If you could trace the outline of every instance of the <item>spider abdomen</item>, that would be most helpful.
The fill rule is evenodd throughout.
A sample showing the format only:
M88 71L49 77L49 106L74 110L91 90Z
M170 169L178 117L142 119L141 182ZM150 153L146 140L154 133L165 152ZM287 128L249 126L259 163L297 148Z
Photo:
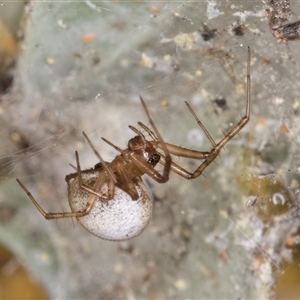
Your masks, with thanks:
M95 203L89 214L83 217L77 218L78 222L87 230L96 236L106 240L119 241L130 239L140 234L146 227L151 219L153 203L151 194L146 186L142 181L138 181L136 187L139 196L138 200L134 200L123 190L116 186L115 187L115 193L113 199L106 201L102 201L98 198ZM72 176L68 181L68 194L70 207L74 213L82 210L86 207L87 200L90 194L87 192L79 188L78 181L78 176ZM82 177L83 183L86 185L92 186L99 175L99 171L90 171L87 173L83 172ZM104 184L101 189L101 192L107 192L108 185Z

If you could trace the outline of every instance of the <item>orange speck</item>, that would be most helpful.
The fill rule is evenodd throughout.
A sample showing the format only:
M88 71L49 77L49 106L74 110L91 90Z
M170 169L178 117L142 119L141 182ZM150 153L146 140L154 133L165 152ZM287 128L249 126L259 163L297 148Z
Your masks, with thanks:
M282 125L280 128L281 131L285 133L289 133L289 130L287 126L286 125Z
M288 237L286 241L286 244L289 246L293 246L295 243L295 239L292 235L291 237Z
M89 43L93 41L97 38L97 33L95 32L89 32L82 36L81 40L83 41L81 42L88 43Z
M18 43L16 39L2 23L0 21L0 37L1 35L0 44L0 54L4 56L9 56L13 57L16 56L18 48Z
M73 53L73 57L78 59L82 59L82 57L80 53Z
M255 257L254 261L252 262L253 266L255 269L259 269L261 265L263 262L263 257L261 255L257 255L259 256Z
M266 123L266 119L262 117L258 118L258 122L257 120L258 124L265 125Z
M168 100L164 99L165 100L162 100L161 104L164 109L168 108Z
M205 181L203 185L203 188L206 190L210 189L211 185L209 181Z
M271 59L266 57L264 58L263 58L262 62L265 64L270 64L271 60Z
M249 136L247 140L248 140L249 143L255 143L256 140L255 137L251 136Z
M218 253L218 254L221 260L225 263L229 262L228 261L228 255L226 251L224 250L223 250Z
M151 4L152 5L148 5L150 6L148 7L150 12L153 14L157 14L160 13L160 8L158 6Z

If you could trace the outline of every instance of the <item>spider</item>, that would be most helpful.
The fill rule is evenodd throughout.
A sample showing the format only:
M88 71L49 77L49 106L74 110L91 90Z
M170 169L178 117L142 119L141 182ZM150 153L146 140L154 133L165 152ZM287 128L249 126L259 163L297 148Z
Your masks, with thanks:
M168 181L170 172L176 173L186 179L193 179L199 177L202 173L215 159L219 154L221 150L247 123L250 117L250 64L251 54L248 46L247 73L247 93L245 114L237 124L216 144L213 139L199 119L188 102L184 102L196 121L212 144L212 150L205 152L192 150L164 142L150 114L144 101L140 96L140 100L153 131L141 122L137 124L150 135L151 140L147 140L141 130L129 125L129 128L137 135L129 140L127 149L123 150L104 138L101 138L120 153L109 163L104 161L87 135L83 132L85 138L100 162L93 168L82 171L77 150L75 151L76 167L72 166L77 172L66 176L66 180L68 188L68 195L71 212L59 212L55 213L47 212L40 206L32 195L19 179L15 179L25 192L41 214L47 219L54 219L76 217L80 224L91 233L103 239L116 241L127 240L140 234L146 227L152 215L152 199L149 191L140 177L145 174L149 176L159 183L164 183ZM203 160L194 172L190 172L172 161L171 154L183 157ZM158 172L154 167L159 163L163 165L162 173Z

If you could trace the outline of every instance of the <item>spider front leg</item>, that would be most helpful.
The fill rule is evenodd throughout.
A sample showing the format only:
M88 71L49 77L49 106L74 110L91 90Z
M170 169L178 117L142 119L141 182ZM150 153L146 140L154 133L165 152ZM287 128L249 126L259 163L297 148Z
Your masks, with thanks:
M158 182L161 183L167 182L169 178L169 174L171 169L172 159L170 153L165 144L158 130L151 117L144 101L141 96L140 98L141 102L143 106L149 121L152 127L153 128L158 141L161 145L161 149L164 151L165 157L165 162L164 166L163 173L162 175L155 170L153 169L155 171L152 176L154 176L153 178ZM144 169L144 172L150 176L151 176L149 173L153 172L149 170L149 168L143 168L145 167L142 163L141 165L142 169ZM140 164L139 160L134 158L134 155L133 158L135 161L135 163Z
M246 105L245 114L237 124L221 139L222 140L215 145L214 145L207 158L191 175L191 179L200 176L206 167L211 164L214 160L219 154L221 150L232 138L238 134L241 130L248 122L250 118L250 114L251 92L251 77L250 70L251 58L251 54L250 47L248 47L247 68L247 88L246 95L247 93L246 101ZM187 104L187 105L191 111L191 107Z
M170 154L172 154L178 156L191 158L200 159L204 159L208 157L209 153L209 152L205 151L201 151L193 150L178 146L168 143L164 143ZM151 143L157 150L157 148L162 149L162 146L155 135L151 130L150 128L149 128L141 122L137 122L143 129L147 131L149 135L153 138L153 142L152 140ZM197 117L198 120L201 124L201 128L204 128L204 131L207 136L212 143L214 147L216 144L204 126Z
M185 102L187 106L197 123L202 129L207 137L210 141L213 147L210 152L204 152L187 149L182 147L171 144L167 144L157 138L155 134L146 126L143 123L139 122L139 124L143 129L147 131L154 141L151 142L154 147L157 148L163 149L163 146L167 148L169 153L182 157L185 157L195 159L205 159L200 165L194 172L190 172L173 162L170 163L170 167L172 171L183 177L187 179L193 179L199 177L203 172L215 159L219 154L222 148L246 125L250 118L250 111L251 93L250 95L251 85L250 68L251 58L250 47L248 47L247 74L247 89L246 110L245 114L239 122L223 137L219 143L215 143L215 142L205 127L199 119L189 103ZM165 166L167 162L164 156L162 154L159 163ZM151 174L153 175L148 176L155 176L155 174Z

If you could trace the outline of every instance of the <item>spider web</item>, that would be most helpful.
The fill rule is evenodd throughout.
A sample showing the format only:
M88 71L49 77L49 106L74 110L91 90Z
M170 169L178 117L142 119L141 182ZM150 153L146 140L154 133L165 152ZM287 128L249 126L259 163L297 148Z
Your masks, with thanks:
M75 297L110 299L123 298L213 299L220 298L267 298L274 294L274 284L286 279L289 270L299 270L299 223L298 202L299 180L299 94L298 89L299 75L298 42L280 43L272 35L268 26L267 7L263 1L156 1L114 3L109 1L31 1L28 5L23 47L19 58L14 86L10 94L2 97L1 132L1 212L8 208L11 213L1 224L0 239L13 250L44 285L52 298L71 298ZM184 105L188 100L216 142L244 115L246 100L246 69L248 44L252 50L252 113L250 122L228 145L215 162L205 170L204 175L191 182L173 174L167 184L161 186L146 177L145 181L151 189L155 200L153 221L142 235L125 243L110 243L97 239L71 220L46 223L14 181L17 176L26 185L40 204L48 211L69 211L64 176L74 171L69 165L75 162L74 150L78 150L82 167L89 168L99 162L82 137L82 131L86 132L106 161L111 161L117 153L101 140L102 136L123 149L133 133L127 126L147 121L138 96L143 97L165 141L185 147L207 151L211 146ZM176 162L190 170L196 169L200 162L175 158ZM292 293L288 296L283 288L291 288L285 284L276 296L295 297ZM294 13L300 11L299 2L290 2ZM10 7L12 3L3 1L3 6Z

